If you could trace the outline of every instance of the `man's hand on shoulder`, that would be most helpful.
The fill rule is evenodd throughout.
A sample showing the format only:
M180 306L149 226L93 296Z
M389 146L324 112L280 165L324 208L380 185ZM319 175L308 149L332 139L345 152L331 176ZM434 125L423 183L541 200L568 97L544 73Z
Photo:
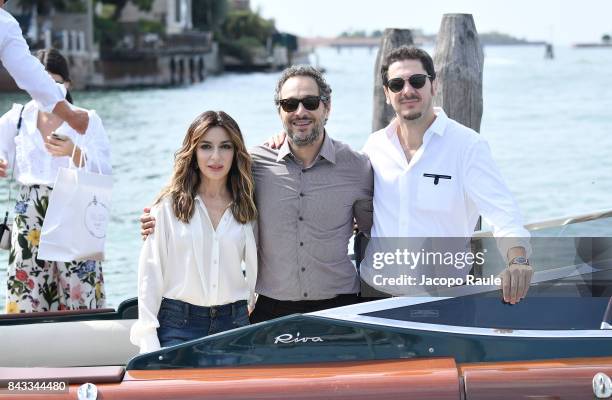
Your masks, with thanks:
M155 226L155 219L150 213L150 207L146 207L143 209L143 213L140 218L141 226L141 233L143 242L148 236L154 232Z
M265 141L263 145L267 147L269 147L273 149L280 149L286 139L286 133L283 131L276 135L269 138Z

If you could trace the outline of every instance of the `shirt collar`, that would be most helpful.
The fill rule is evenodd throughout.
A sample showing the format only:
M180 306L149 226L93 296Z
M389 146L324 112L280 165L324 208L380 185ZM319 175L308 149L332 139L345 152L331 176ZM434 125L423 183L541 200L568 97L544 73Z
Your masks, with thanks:
M336 157L335 148L333 142L329 137L325 131L324 133L324 140L320 149L318 156L323 158L334 164L336 163ZM285 158L287 155L292 154L291 151L288 140L285 140L279 150L277 158L277 162Z
M440 136L443 136L448 125L450 120L441 107L434 107L434 114L437 116L433 122L426 132L430 131ZM390 138L397 133L398 123L397 117L395 117L385 129L385 132L388 138Z

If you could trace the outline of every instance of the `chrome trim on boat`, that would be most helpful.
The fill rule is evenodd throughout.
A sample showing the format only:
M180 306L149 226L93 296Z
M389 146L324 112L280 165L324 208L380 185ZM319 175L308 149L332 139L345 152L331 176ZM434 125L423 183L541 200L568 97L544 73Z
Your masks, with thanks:
M599 373L594 376L593 381L593 390L594 394L597 399L606 399L612 397L612 379L604 373Z
M612 210L602 210L574 216L557 218L525 225L525 228L530 231L535 231L548 228L592 221L594 220L612 217ZM492 231L479 231L474 233L473 237L492 237Z
M78 388L77 392L77 396L78 400L96 400L98 396L98 391L96 385L92 383L84 383Z

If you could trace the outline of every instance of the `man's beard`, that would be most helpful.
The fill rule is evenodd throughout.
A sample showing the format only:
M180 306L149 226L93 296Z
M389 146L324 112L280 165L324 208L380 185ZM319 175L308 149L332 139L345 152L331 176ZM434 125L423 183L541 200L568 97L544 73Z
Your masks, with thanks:
M402 119L405 121L416 121L420 119L424 116L428 109L432 107L433 100L433 96L432 98L422 104L422 108L421 111L416 111L412 113L410 113L406 115L402 115ZM415 97L410 97L413 98L417 98ZM421 99L423 98L419 98L417 99Z
M409 121L413 121L421 118L423 114L421 112L417 112L417 113L405 115L403 117L404 120Z
M310 133L305 136L299 136L290 128L290 124L286 128L287 134L293 145L300 147L309 145L315 142L321 135L323 131L323 124L319 123L313 123Z

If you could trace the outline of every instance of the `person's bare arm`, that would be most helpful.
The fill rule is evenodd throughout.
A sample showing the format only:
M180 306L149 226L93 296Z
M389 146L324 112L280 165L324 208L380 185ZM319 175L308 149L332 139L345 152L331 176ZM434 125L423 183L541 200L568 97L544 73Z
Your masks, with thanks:
M57 103L52 112L59 117L65 121L74 129L79 133L84 134L88 128L89 120L89 116L86 110L72 109L67 101L62 101Z

